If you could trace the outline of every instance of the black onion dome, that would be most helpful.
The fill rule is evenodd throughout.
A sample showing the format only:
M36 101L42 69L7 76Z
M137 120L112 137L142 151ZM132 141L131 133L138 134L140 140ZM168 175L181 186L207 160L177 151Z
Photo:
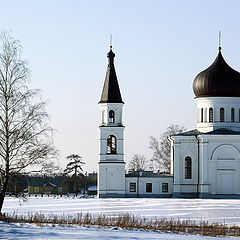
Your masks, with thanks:
M119 86L115 69L114 64L114 59L115 55L113 51L110 48L109 54L108 52L107 56L109 59L109 61L105 78L103 89L100 102L98 103L124 103L122 100Z
M198 97L219 97L217 96L224 97L240 97L240 73L229 66L224 59L221 53L221 47L217 57L210 67L203 71L198 74L195 78L193 84L193 90L197 98Z

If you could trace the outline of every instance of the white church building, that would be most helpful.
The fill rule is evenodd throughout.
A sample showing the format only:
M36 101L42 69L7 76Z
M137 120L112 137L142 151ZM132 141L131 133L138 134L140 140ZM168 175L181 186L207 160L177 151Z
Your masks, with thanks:
M100 127L100 155L98 177L98 196L103 198L112 197L187 197L214 198L240 198L240 73L231 68L225 61L222 55L220 47L217 57L210 67L198 74L195 78L193 84L193 90L195 94L197 103L197 129L168 137L171 143L171 174L165 174L150 172L138 172L126 174L124 156L124 126L122 120L122 110L124 103L122 100L114 65L114 59L115 55L111 49L107 56L109 61L101 98L99 103L101 116Z

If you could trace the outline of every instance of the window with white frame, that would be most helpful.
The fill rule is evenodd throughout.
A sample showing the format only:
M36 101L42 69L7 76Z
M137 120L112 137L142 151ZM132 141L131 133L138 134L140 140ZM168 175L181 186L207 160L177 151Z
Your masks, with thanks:
M191 157L187 156L185 159L185 179L192 179L192 161Z
M224 109L223 107L221 108L220 109L220 122L224 122L225 118L224 120L225 116Z
M117 145L117 141L115 136L111 135L109 137L108 135L107 142L107 153L110 154L116 154L117 152L117 148L116 150Z
M162 183L162 192L165 192L163 193L168 192L168 183Z
M152 183L146 183L146 192L150 192L148 193L152 192Z
M114 110L110 110L109 113L109 123L114 123L115 121L115 114Z
M136 183L134 182L130 182L129 185L129 191L132 192L136 192Z
M235 112L234 108L231 108L231 122L235 122Z
M209 111L209 122L213 122L213 108L210 108Z

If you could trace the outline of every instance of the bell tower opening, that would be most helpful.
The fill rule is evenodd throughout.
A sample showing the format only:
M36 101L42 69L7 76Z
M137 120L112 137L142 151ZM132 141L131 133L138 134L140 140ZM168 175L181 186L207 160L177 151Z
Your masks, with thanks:
M114 110L110 110L109 113L109 123L115 123L115 114Z
M107 144L107 154L116 154L117 152L117 141L115 136L111 135L109 137L108 135Z

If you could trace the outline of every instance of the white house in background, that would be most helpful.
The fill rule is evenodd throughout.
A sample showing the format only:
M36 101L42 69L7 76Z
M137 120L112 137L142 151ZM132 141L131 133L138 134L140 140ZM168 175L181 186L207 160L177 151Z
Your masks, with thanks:
M203 198L214 197L224 198L229 197L233 197L240 198L240 73L231 68L225 61L221 53L221 47L216 59L211 66L197 75L193 83L193 90L196 96L198 113L197 116L197 128L193 130L172 136L170 136L171 146L171 158L172 164L171 174L162 174L150 172L129 173L125 174L124 147L124 128L122 120L122 113L123 103L114 66L114 59L115 55L111 48L108 54L109 62L101 98L99 103L101 115L100 130L100 155L98 181L98 197L199 197Z

